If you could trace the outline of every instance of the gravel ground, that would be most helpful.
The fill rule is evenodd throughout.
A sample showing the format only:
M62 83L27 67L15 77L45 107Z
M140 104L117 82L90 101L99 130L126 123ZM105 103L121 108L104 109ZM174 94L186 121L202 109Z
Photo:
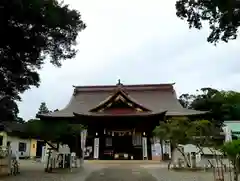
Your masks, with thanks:
M214 176L213 172L204 172L199 171L195 172L189 171L170 171L166 169L168 168L155 168L151 167L147 168L145 167L149 173L153 176L159 181L214 181ZM224 176L224 180L226 181L230 181L231 180L229 175L227 172Z
M85 181L157 181L157 179L147 172L146 169L141 168L136 166L130 165L120 165L118 166L113 166L96 171L92 172L86 179Z
M101 165L93 165L85 164L84 167L80 168L74 168L71 173L69 169L64 170L54 171L54 173L48 173L44 172L44 167L42 163L38 163L34 161L25 161L25 160L20 162L20 174L16 176L12 176L0 177L0 181L84 181L87 176L92 172L103 168L102 167Z
M68 170L60 171L53 173L45 173L44 170L43 164L31 161L21 161L21 174L16 176L12 176L4 177L0 178L0 181L63 181L214 181L213 172L181 172L169 171L165 168L163 166L146 164L145 165L135 164L102 164L90 163L86 162L83 168L79 168L75 169L71 172ZM228 175L225 176L225 181L229 181L230 180Z

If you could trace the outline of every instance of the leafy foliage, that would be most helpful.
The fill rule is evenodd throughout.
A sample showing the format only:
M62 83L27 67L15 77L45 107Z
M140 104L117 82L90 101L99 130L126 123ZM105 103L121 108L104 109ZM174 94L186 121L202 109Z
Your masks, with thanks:
M222 147L223 148L221 148L224 153L226 153L226 154L230 159L231 160L235 160L238 155L239 157L240 151L240 140L234 140L230 142L226 142Z
M80 135L80 131L82 130L82 126L81 125L69 124L67 120L65 121L60 121L58 120L57 122L51 121L41 120L35 119L37 120L32 119L34 120L30 120L27 122L28 132L32 135L34 135L42 139L48 140L51 141L59 142L67 144L70 142L69 137L73 138L72 137Z
M222 147L222 150L228 157L231 162L232 162L234 171L234 181L237 181L238 180L238 176L240 171L240 156L239 158L240 150L240 140L234 140L230 142L226 142Z
M208 42L216 44L220 41L228 42L230 40L237 39L238 29L240 25L240 4L239 0L213 0L209 1L203 0L177 0L176 4L176 8L177 12L176 14L179 18L187 20L190 28L195 28L200 29L204 26L202 25L203 21L208 21L210 28L210 34L207 39Z
M18 116L19 110L17 105L16 102L9 97L7 96L0 98L0 116L1 114L0 122L10 122L15 121L19 123L23 123L25 122L22 118Z
M180 96L179 100L180 102L184 107L202 111L209 111L210 113L208 119L212 119L220 121L227 120L239 120L240 118L240 94L239 92L231 91L220 91L215 89L209 88L203 88L198 91L197 90L197 94L184 94Z
M35 119L37 120L29 120L26 124L28 134L38 139L41 139L46 141L50 141L55 143L59 143L66 144L68 145L71 151L77 153L78 156L81 156L80 141L80 133L83 128L82 125L76 124L71 124L66 120L60 120L56 121L52 120L49 121L45 120L39 120Z
M19 112L17 104L9 97L3 97L1 98L0 99L0 109L1 117L0 121L12 121L17 119L17 116Z
M190 127L187 131L187 134L190 139L190 143L197 146L200 150L202 153L202 148L204 147L215 148L215 150L220 148L222 145L224 140L220 133L222 132L222 128L220 127L216 127L216 125L211 122L207 120L196 120L191 122L190 123Z
M187 133L187 131L190 127L190 122L187 120L169 120L165 122L160 122L159 126L156 127L153 132L154 134L164 140L171 140L171 142L176 148L178 144L187 144L189 143L189 139Z
M190 125L188 120L182 119L184 120L177 120L173 119L175 120L169 120L166 122L160 122L160 125L155 128L153 132L154 135L158 137L162 140L171 142L172 152L177 149L182 155L188 167L190 167L190 164L188 159L184 152L180 150L179 144L183 144L184 145L189 143L190 142L189 138L190 139L187 134L187 130L188 130Z
M72 151L74 150L80 156L79 152L80 150L77 143L80 143L80 133L82 129L84 129L82 125L78 124L72 124L67 120L56 120L58 121L52 120L47 120L31 119L33 120L29 120L26 124L28 134L35 137L39 139L43 139L43 140L66 144L69 146ZM47 107L46 103L42 102L39 108L38 114L42 114L51 112Z
M1 0L0 5L1 9L0 14L0 25L1 23L0 32L0 83L0 95L2 98L6 98L10 101L4 101L7 104L0 104L1 114L7 114L3 117L7 117L9 112L8 109L4 110L9 105L5 105L10 104L14 107L18 106L12 104L14 100L20 100L19 94L30 88L32 86L39 86L40 80L37 70L41 69L45 59L46 60L59 67L61 66L61 61L66 59L73 58L77 52L75 48L77 35L82 30L86 27L81 18L80 13L75 10L71 10L68 6L55 0ZM14 111L12 115L16 114Z
M188 166L190 166L189 162L185 153L181 150L179 146L181 145L192 144L198 147L201 153L202 151L203 153L203 147L207 147L218 148L222 145L223 141L222 137L220 135L221 129L220 127L216 127L216 125L207 120L198 120L192 121L188 119L172 119L165 122L160 122L160 125L155 128L153 132L154 134L162 140L167 140L171 142L172 148L172 152L176 149L181 153L184 159Z

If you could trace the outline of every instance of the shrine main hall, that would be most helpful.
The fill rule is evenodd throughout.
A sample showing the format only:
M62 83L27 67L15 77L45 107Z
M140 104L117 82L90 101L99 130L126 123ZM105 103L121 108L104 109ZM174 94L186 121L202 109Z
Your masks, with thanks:
M152 84L130 85L124 85L119 82L115 85L97 86L74 86L74 90L71 99L64 109L54 112L37 116L42 120L52 120L50 121L65 120L73 121L87 127L87 135L84 144L85 151L88 150L88 159L117 159L152 160L161 159L163 154L170 156L170 147L168 142L161 146L160 145L159 139L155 138L152 132L159 123L172 117L185 117L203 114L203 112L187 109L182 107L177 98L174 88L174 84Z

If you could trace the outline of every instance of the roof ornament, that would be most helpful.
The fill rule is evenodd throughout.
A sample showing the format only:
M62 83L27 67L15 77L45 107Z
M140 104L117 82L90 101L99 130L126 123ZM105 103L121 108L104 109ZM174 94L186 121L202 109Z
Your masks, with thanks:
M76 96L78 92L75 86L73 93L73 96Z
M123 85L124 84L122 84L120 79L118 79L118 81L117 86L120 87Z

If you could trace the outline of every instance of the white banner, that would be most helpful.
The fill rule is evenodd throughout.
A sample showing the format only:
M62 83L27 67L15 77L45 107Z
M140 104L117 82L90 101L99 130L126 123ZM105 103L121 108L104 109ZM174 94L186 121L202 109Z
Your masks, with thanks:
M147 138L146 137L142 137L142 141L143 155L143 159L147 159L148 156L147 151Z
M154 144L155 148L155 152L156 156L160 156L162 154L161 151L161 144L160 143L156 143Z
M81 148L83 152L85 149L86 140L87 134L87 130L82 130L81 133Z
M94 141L94 159L98 159L99 157L99 138L95 138Z
M225 136L225 142L231 142L232 140L232 130L227 126L225 126L221 129L223 129Z

